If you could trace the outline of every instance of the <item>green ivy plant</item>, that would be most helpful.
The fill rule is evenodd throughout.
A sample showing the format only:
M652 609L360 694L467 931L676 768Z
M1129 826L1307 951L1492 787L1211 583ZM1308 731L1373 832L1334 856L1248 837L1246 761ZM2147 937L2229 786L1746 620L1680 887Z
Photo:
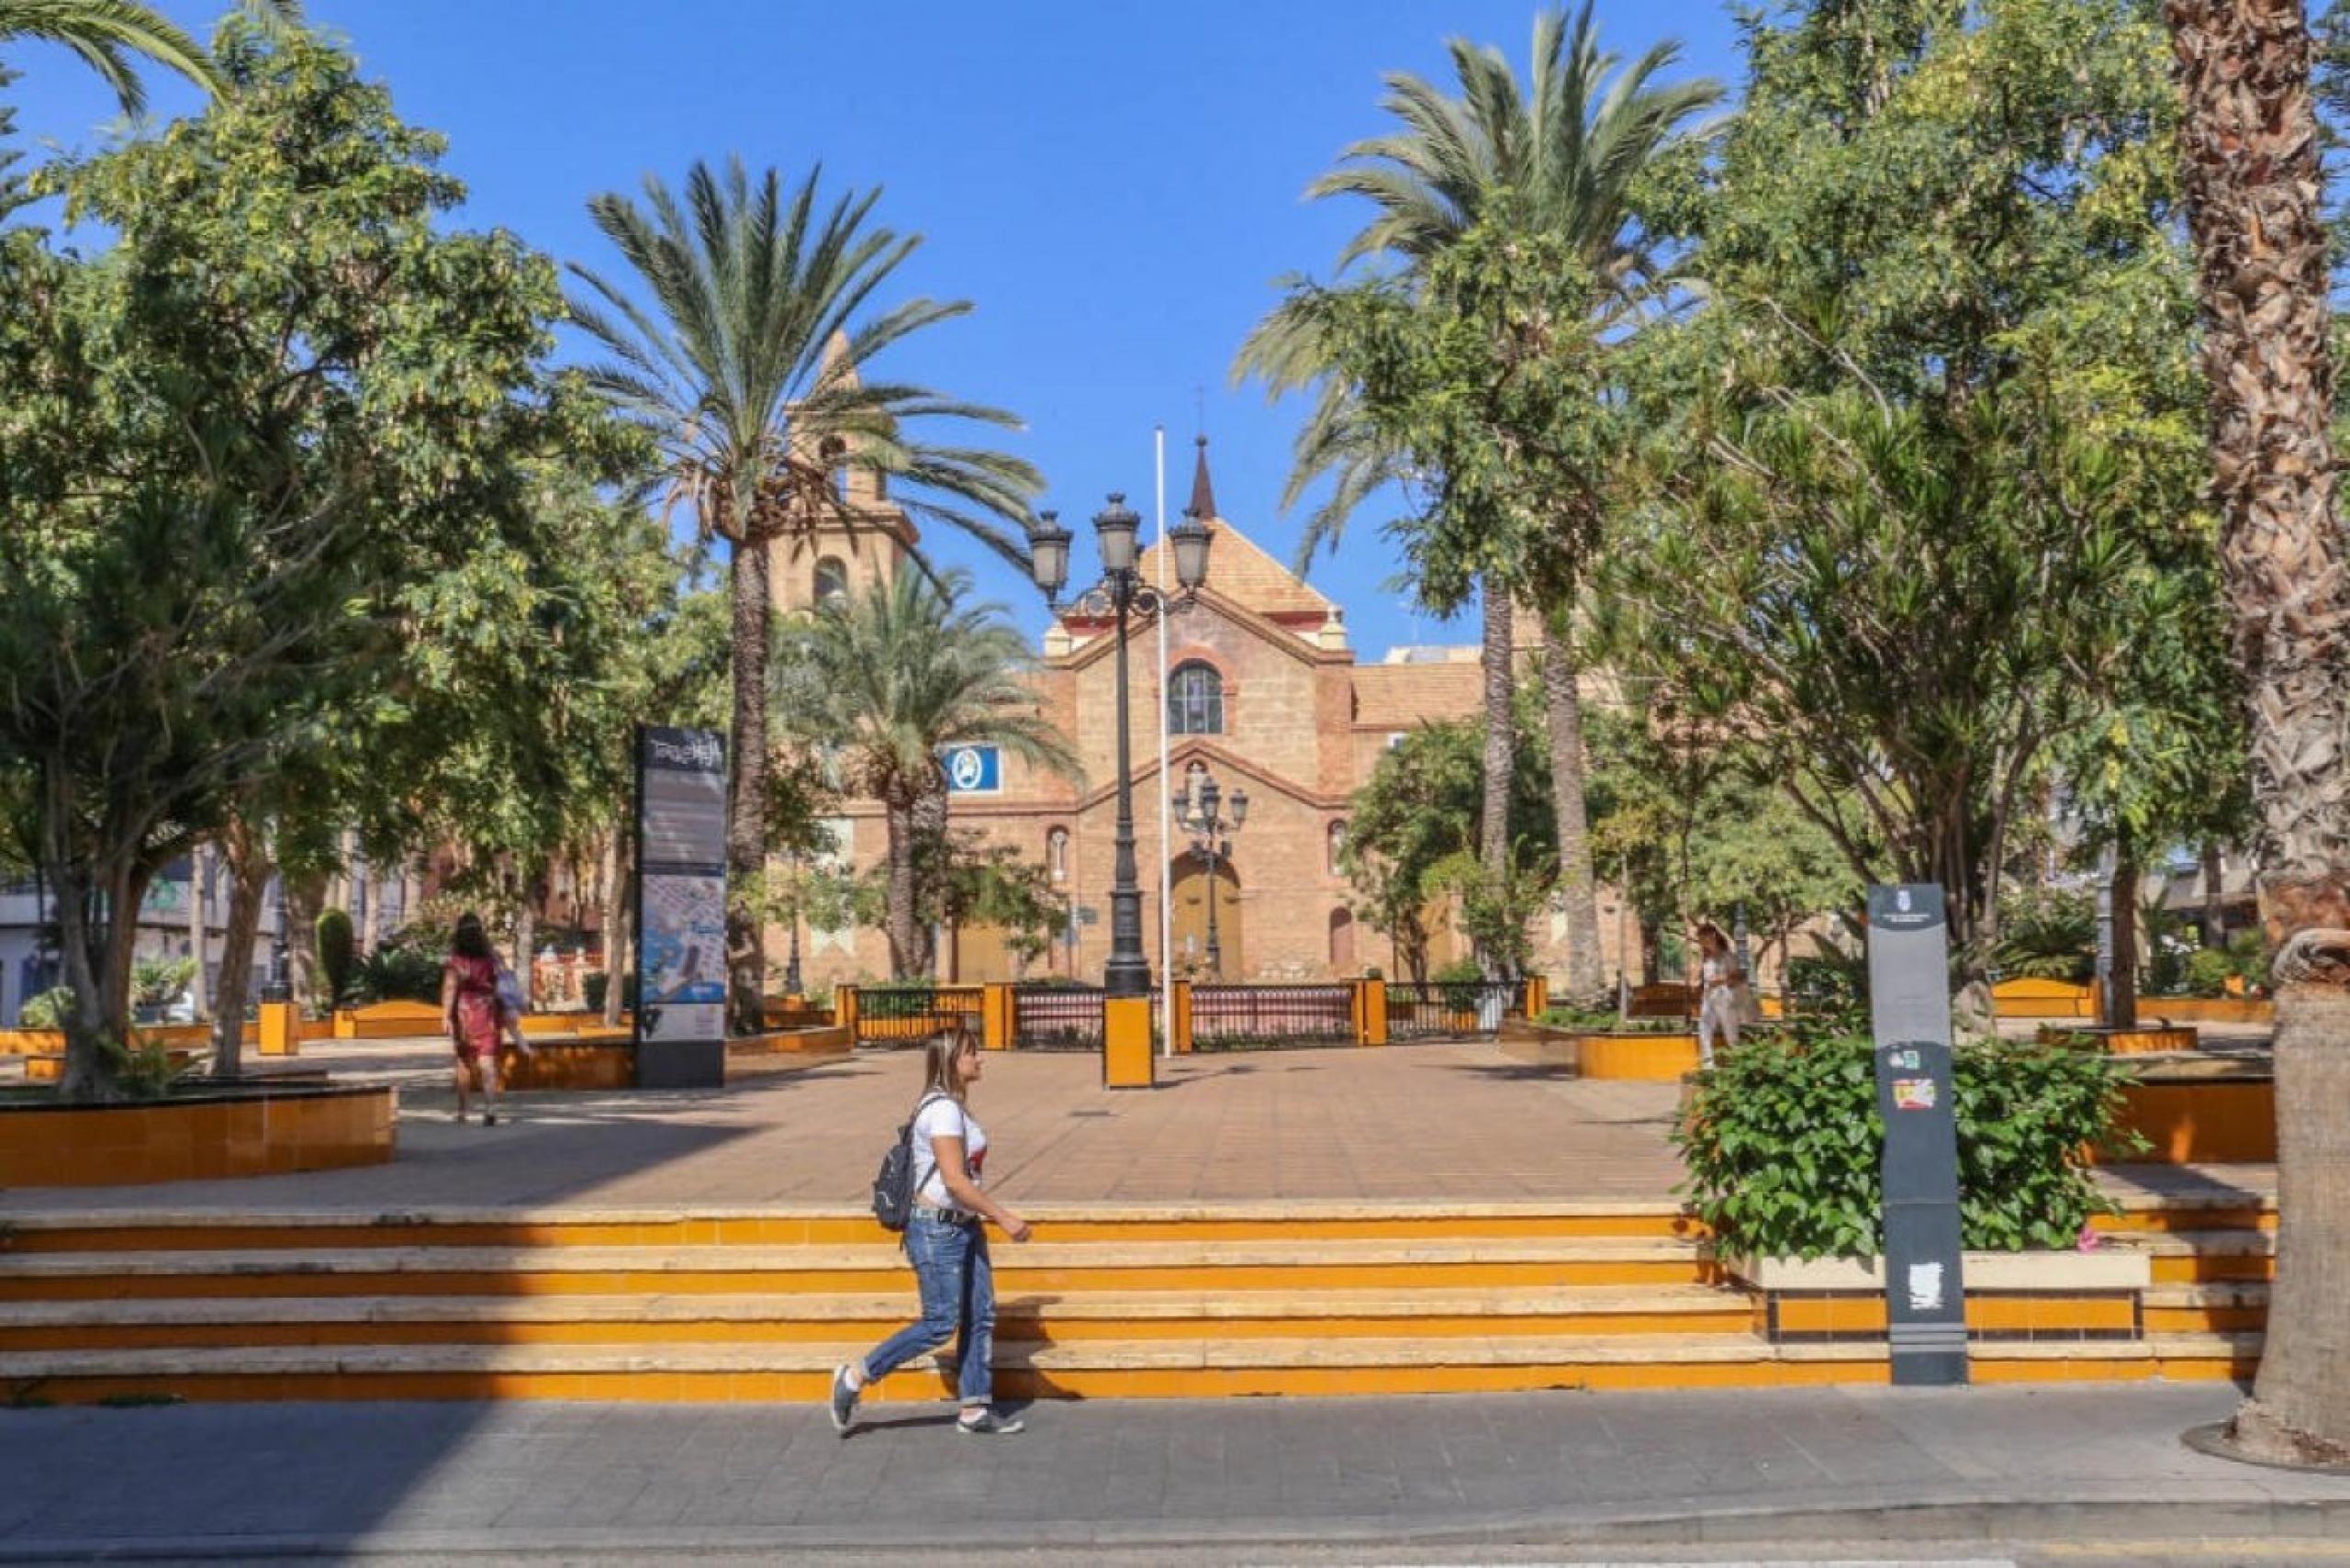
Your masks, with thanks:
M1863 1035L1752 1036L1695 1076L1694 1102L1673 1137L1688 1174L1678 1189L1724 1251L1780 1258L1871 1257L1883 1250L1881 1165L1884 1127L1877 1107L1872 1042ZM2117 1121L2129 1069L2116 1058L2063 1048L1988 1041L1959 1047L1953 1063L1963 1244L1978 1250L2073 1248L2089 1216L2109 1209L2087 1171L2088 1151L2137 1152L2145 1145Z

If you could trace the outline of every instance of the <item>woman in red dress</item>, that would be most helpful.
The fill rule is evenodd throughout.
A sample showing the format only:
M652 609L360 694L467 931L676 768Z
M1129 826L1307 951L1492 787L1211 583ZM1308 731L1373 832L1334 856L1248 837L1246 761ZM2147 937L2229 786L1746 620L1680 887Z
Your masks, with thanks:
M497 1125L499 1081L498 1050L503 1021L498 996L498 962L477 913L467 912L457 922L444 971L442 1002L455 1055L456 1121L466 1120L469 1091L477 1076L485 1100L483 1126Z

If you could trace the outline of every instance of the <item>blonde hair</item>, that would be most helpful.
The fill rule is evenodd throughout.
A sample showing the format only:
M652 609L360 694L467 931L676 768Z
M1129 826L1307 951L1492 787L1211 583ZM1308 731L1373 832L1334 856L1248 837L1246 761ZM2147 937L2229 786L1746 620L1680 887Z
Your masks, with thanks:
M959 1058L965 1047L976 1046L975 1038L968 1028L957 1026L934 1035L926 1044L923 1095L943 1092L960 1103L965 1098L966 1085L959 1070Z

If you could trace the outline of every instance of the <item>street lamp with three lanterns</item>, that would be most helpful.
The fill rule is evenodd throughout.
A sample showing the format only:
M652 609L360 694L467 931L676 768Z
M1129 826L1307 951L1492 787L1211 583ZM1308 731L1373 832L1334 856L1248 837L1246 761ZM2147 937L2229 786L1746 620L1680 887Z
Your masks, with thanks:
M1103 571L1102 580L1072 599L1070 609L1093 616L1114 616L1116 630L1115 700L1117 741L1117 804L1112 911L1112 951L1104 971L1103 991L1110 997L1148 996L1153 982L1143 945L1132 799L1127 654L1129 611L1156 614L1189 607L1206 579L1211 532L1203 521L1188 511L1184 521L1169 532L1181 595L1166 595L1143 580L1138 568L1139 516L1125 505L1124 493L1111 493L1108 506L1092 519ZM1058 524L1057 512L1045 511L1029 532L1033 576L1050 605L1058 608L1069 574L1071 532Z
M1203 764L1194 763L1187 777L1184 790L1177 803L1178 823L1190 834L1194 850L1205 859L1207 912L1205 956L1208 971L1217 980L1222 979L1217 905L1219 862L1229 863L1232 837L1245 826L1249 802L1246 790L1236 789L1229 801L1230 817L1219 816L1223 801L1218 783Z

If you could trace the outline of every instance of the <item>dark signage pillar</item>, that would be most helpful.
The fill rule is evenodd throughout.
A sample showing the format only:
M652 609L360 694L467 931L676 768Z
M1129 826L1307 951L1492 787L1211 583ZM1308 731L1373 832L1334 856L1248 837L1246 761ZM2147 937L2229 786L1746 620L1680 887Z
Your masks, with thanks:
M1958 1385L1969 1381L1952 1074L1952 1036L1947 923L1943 891L1937 884L1870 888L1868 958L1878 1103L1886 1131L1882 1165L1886 1283L1893 1383L1908 1385Z
M645 1088L719 1087L725 1081L724 1015L727 986L725 823L727 769L724 740L709 732L642 725L637 734L636 1000L633 1014L637 1085Z

